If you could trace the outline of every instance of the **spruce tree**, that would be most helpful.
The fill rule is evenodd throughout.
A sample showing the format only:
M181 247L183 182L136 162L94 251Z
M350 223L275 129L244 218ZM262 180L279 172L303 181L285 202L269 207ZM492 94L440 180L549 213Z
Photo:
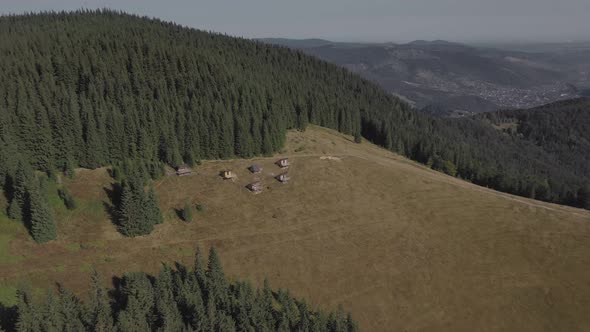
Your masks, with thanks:
M60 312L61 308L61 302L59 298L54 295L53 291L50 291L47 296L47 298L44 305L43 316L41 320L41 329L44 331L64 331L64 324L63 317Z
M192 222L193 218L192 212L192 208L191 204L187 201L181 211L181 218L186 222Z
M17 291L17 296L18 300L16 308L17 308L18 317L16 323L16 328L18 332L36 332L40 330L40 324L39 313L32 301L27 291L22 289Z
M204 261L203 256L199 247L198 246L196 250L195 257L194 269L193 271L197 281L200 287L203 291L206 287L206 270Z
M18 199L13 199L10 203L8 208L7 210L7 214L10 218L14 220L21 221L23 220L23 208L20 203Z
M60 308L60 313L64 323L63 331L82 331L85 329L84 322L84 316L83 312L84 308L80 300L70 291L60 286L59 287L59 296L61 305Z
M154 221L157 216L150 217L149 213L153 213L154 208L149 208L147 202L146 195L144 191L142 182L137 174L132 174L127 182L123 186L121 200L118 217L119 225L119 229L121 233L127 236L132 237L150 234L154 227Z
M215 248L211 246L209 253L206 276L208 293L208 298L213 301L218 307L223 309L227 308L228 300L226 290L227 285L225 277L221 263L219 257Z
M8 216L15 220L24 221L24 217L28 217L28 205L29 205L27 192L33 184L33 177L32 172L27 164L21 160L19 160L12 185L12 199L8 209Z
M216 251L212 249L210 253L205 284L202 289L195 273L190 273L180 264L174 269L164 265L158 276L150 276L144 273L131 273L124 276L114 289L108 290L102 288L97 272L92 272L90 296L85 304L71 292L61 287L56 297L51 292L44 301L32 301L26 292L18 290L16 327L8 326L9 330L24 331L89 331L108 332L112 331L131 332L156 331L260 331L264 332L279 331L357 331L356 324L349 315L345 317L341 310L330 314L330 320L323 313L311 310L304 303L293 298L287 291L279 290L276 297L266 281L263 289L254 292L249 283L237 281L230 284L223 274ZM203 266L197 258L197 266Z
M163 218L162 213L160 209L157 197L155 192L153 188L150 188L147 194L146 199L146 212L149 220L148 222L154 225L163 223Z
M93 270L91 277L91 289L87 312L87 326L91 331L102 332L109 332L114 331L112 314L107 291L102 287L100 278L96 270Z
M44 243L56 239L57 235L56 226L54 221L52 212L46 199L40 192L39 188L33 188L28 192L28 196L30 207L30 232L34 240L39 243Z

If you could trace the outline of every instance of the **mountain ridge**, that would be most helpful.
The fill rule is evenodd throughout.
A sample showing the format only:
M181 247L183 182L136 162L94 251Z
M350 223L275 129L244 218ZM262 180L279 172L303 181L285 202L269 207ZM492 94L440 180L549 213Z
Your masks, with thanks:
M553 52L536 53L534 48L527 52L521 50L495 49L488 46L474 46L441 40L429 41L419 40L403 44L371 43L357 43L355 47L350 47L345 43L333 43L315 46L302 43L297 46L291 46L304 52L344 67L378 84L389 92L405 98L420 109L433 104L440 104L440 100L462 97L480 98L500 108L525 108L537 106L558 100L574 98L580 95L574 86L587 84L588 78L583 74L590 63L572 50L563 54ZM462 111L472 105L468 102L457 107L456 103L443 104L447 109L442 114L453 114L454 110ZM289 47L294 41L283 40L273 42ZM469 113L478 113L489 109L470 108Z

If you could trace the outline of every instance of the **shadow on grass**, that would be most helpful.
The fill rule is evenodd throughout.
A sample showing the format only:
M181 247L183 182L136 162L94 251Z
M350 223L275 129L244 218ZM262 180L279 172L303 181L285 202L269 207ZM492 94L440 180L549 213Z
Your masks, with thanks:
M18 317L17 306L12 306L8 307L1 303L0 304L0 327L5 331L16 331L16 324Z
M106 187L103 188L104 192L106 193L109 200L108 202L103 201L103 206L106 212L114 225L119 226L119 220L117 211L118 211L121 203L122 189L121 185L118 183L113 183L110 188Z

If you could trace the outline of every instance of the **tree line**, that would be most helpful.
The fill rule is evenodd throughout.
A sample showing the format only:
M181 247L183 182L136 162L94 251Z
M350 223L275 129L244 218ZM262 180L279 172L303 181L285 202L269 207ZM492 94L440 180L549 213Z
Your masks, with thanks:
M97 273L93 272L89 295L87 301L82 301L69 290L59 286L56 292L50 292L42 299L34 298L30 292L22 289L18 291L18 304L11 310L6 310L11 314L2 321L3 329L20 332L55 331L117 331L121 332L170 331L307 331L330 332L358 332L357 323L340 309L330 312L314 310L305 301L295 298L285 290L272 291L266 279L262 289L256 289L246 282L240 281L230 282L225 275L217 252L211 247L206 263L198 250L192 270L178 263L174 268L164 265L156 277L143 273L130 273L117 280L113 288L104 288Z

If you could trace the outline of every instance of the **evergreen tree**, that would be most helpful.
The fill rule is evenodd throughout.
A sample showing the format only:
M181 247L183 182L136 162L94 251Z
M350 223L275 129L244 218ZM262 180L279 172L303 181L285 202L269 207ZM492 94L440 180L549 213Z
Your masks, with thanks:
M56 239L57 235L56 226L54 221L52 212L46 199L40 192L40 189L36 188L32 188L28 193L28 197L30 204L30 232L34 240L39 243L44 243Z
M109 332L114 331L112 313L107 292L101 285L101 281L98 273L94 270L91 276L91 288L87 312L87 325L89 330L99 332Z
M181 218L186 222L192 222L193 218L192 213L192 208L191 204L187 201L181 211Z
M28 197L27 193L32 184L32 180L33 176L27 164L20 160L19 159L16 172L12 186L12 199L8 209L8 215L13 219L20 221L24 221L24 217L28 217L29 202L27 201Z
M341 309L336 313L330 313L329 319L321 312L310 309L305 303L290 296L288 291L280 290L274 293L266 280L263 289L254 291L249 283L238 281L230 283L224 275L216 251L211 248L203 289L199 284L197 273L188 272L184 266L178 264L176 269L163 265L158 276L150 276L144 273L130 273L123 276L115 289L107 290L102 287L97 272L93 272L91 278L91 289L87 303L83 302L66 289L59 287L57 296L50 292L44 301L32 301L26 292L19 290L15 331L33 332L40 331L95 331L99 332L118 331L123 332L168 331L224 332L229 331L344 331L351 332L359 330L350 315L345 316ZM203 269L201 260L197 258L197 271Z
M154 225L163 223L163 218L155 191L151 187L147 193L146 200L146 212L149 220L148 222Z
M18 332L36 332L40 330L40 326L39 311L34 305L31 300L30 296L27 291L23 290L17 290L17 296L18 300L17 304L18 318L16 324L16 328Z
M590 210L590 187L588 186L583 186L578 190L577 195L577 203L578 207Z
M63 317L61 313L61 302L58 296L57 298L52 291L50 291L45 302L43 314L43 317L40 321L41 329L44 331L64 331L64 324Z
M72 292L64 288L60 287L59 290L59 296L61 305L60 308L60 313L64 323L62 331L74 332L78 331L82 331L85 329L83 317L84 316L83 312L84 308L82 304L78 298L74 296Z
M194 270L193 271L197 281L200 287L200 289L205 289L206 287L206 271L205 267L204 260L201 253L200 248L197 247L196 251L195 256Z
M137 174L132 174L127 182L123 186L119 211L119 229L121 233L127 236L132 237L150 234L154 227L154 223L158 217L150 214L155 212L155 206L149 206L144 190L142 182Z
M218 254L215 248L211 246L209 253L206 276L207 294L209 300L212 300L214 305L215 305L220 309L227 309L228 305L227 290L227 285L225 277Z

